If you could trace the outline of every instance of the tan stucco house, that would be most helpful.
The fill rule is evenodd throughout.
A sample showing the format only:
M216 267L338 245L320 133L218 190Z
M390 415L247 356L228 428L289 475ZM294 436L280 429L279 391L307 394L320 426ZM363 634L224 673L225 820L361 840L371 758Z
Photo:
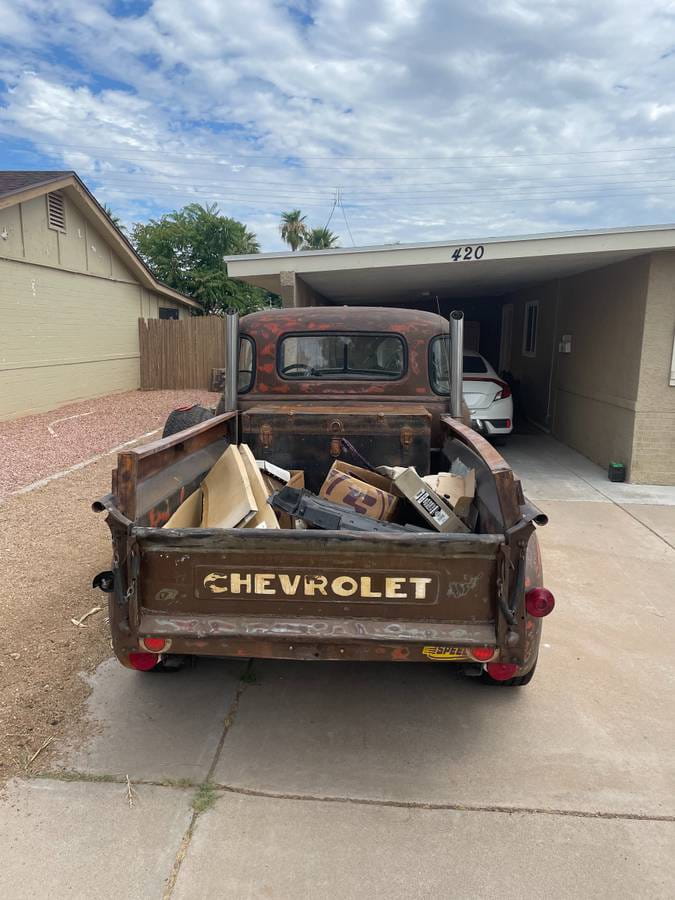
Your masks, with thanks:
M143 317L184 318L200 305L157 281L75 172L0 171L0 420L57 407L71 401L139 387L138 318Z
M665 225L579 232L450 241L233 257L227 259L229 275L282 295L284 305L361 304L418 307L447 314L452 308L461 308L472 327L470 337L498 371L508 371L518 383L522 409L529 422L550 433L604 467L611 461L625 463L631 482L675 485L675 226Z

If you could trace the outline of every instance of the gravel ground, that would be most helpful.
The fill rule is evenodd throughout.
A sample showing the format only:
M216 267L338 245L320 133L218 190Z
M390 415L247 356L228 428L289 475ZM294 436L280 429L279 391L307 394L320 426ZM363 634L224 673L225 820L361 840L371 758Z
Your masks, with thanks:
M0 645L0 779L44 765L63 734L81 720L84 699L90 693L86 675L110 654L106 596L90 587L94 574L110 567L111 543L104 517L91 513L91 501L108 492L116 455L108 452L114 447L161 428L170 409L196 402L212 404L219 395L201 391L140 392L132 391L65 406L51 412L0 423L0 451L4 464L0 471L0 613L3 633ZM102 458L31 491L11 496L13 491L104 453ZM79 627L70 622L97 606L103 607Z
M110 567L111 545L104 517L93 514L90 507L92 500L108 491L114 457L106 457L30 493L7 498L0 508L0 617L3 632L0 650L0 779L44 763L49 760L50 744L32 765L28 763L31 757L50 737L58 747L58 738L78 721L89 689L85 675L110 655L106 596L90 586L94 574ZM86 620L85 627L77 627L71 622L96 606L104 608Z
M0 468L0 499L22 487L81 462L146 433L162 428L167 415L173 408L194 403L215 404L218 394L198 390L180 391L133 391L115 394L67 405L51 411L0 423L0 454L3 464Z

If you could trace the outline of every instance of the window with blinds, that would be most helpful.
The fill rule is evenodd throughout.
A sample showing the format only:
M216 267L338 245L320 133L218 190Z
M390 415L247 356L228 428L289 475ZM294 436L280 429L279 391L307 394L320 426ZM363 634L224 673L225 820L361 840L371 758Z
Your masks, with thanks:
M47 209L48 227L61 232L66 232L66 223L64 198L62 194L57 192L47 193Z

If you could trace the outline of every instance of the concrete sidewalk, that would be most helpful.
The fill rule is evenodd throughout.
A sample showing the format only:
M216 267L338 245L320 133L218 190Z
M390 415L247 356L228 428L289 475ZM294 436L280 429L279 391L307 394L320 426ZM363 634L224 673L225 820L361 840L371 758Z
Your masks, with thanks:
M557 596L557 608L545 625L539 668L531 685L518 690L490 689L441 665L207 661L173 675L134 674L109 660L97 670L89 703L90 738L74 737L60 749L59 766L39 778L16 780L9 787L0 811L0 895L13 898L63 897L188 898L235 897L312 898L502 896L666 898L675 895L675 785L672 662L675 650L673 598L675 510L668 490L610 485L593 464L576 460L547 437L516 439L507 452L532 499L548 511L551 524L540 531L546 583Z

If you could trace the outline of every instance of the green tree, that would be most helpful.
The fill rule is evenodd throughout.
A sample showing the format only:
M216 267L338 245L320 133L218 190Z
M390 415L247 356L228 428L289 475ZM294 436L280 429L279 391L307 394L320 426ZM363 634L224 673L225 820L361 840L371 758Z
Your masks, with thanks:
M307 235L307 228L305 224L306 217L302 215L300 209L282 213L281 219L280 230L282 240L290 246L293 251L297 251L306 239Z
M255 235L242 223L222 215L216 204L208 205L190 204L180 210L164 215L159 219L133 225L132 240L137 251L159 280L199 301L205 312L211 314L221 314L231 306L244 313L279 303L277 297L263 290L229 279L223 257L227 255L259 253L259 245Z
M339 237L326 227L311 228L306 235L303 249L308 250L313 250L330 249L336 247Z

